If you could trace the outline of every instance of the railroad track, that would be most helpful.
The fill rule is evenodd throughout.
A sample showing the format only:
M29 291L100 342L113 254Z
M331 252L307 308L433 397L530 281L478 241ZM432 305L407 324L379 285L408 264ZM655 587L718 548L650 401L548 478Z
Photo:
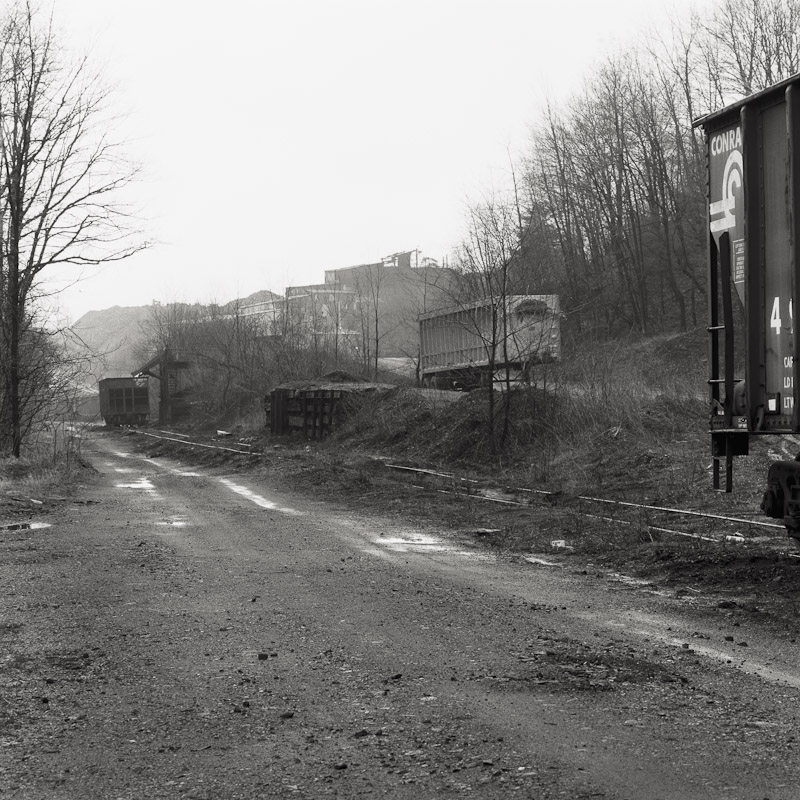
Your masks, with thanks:
M731 516L699 511L582 495L566 496L561 493L517 487L495 488L479 481L433 470L386 463L386 468L411 474L443 483L436 490L448 494L461 495L484 501L524 508L535 506L570 506L581 516L627 527L635 526L646 533L671 535L716 543L723 542L737 543L775 541L786 544L786 528L781 524L753 518ZM690 520L694 527L677 526L677 520ZM721 528L722 533L709 530Z
M786 528L780 523L745 517L740 517L584 495L567 496L557 492L519 487L493 487L481 481L439 471L384 462L385 469L409 474L436 483L435 490L440 493L468 497L482 501L520 508L529 508L537 506L570 506L579 516L629 528L633 527L644 533L682 537L712 543L728 542L732 544L769 543L787 546ZM236 447L214 443L193 441L187 435L166 431L156 432L137 430L137 434L190 446L252 456L262 455L260 451L241 443ZM678 525L677 520L689 520L693 526ZM788 553L799 558L800 554Z
M239 447L234 447L204 442L198 442L191 439L185 434L178 434L173 432L163 431L158 432L163 435L137 429L131 429L137 434L151 438L165 441L169 441L189 446L218 450L240 454L254 456L262 454L262 451L255 449L249 445L244 443L238 443Z

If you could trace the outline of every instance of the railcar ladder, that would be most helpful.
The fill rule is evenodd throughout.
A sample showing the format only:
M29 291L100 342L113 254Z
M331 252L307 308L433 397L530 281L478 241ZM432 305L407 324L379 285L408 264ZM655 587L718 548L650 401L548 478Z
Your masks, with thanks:
M736 430L733 424L735 371L735 353L734 346L730 235L726 231L721 237L718 248L712 236L710 241L709 276L709 377L708 381L712 447L713 485L715 490L721 490L721 460L725 460L725 492L732 493L733 467L733 456L746 454L748 435L746 431ZM721 416L723 420L722 429L712 423ZM724 387L724 398L721 391Z

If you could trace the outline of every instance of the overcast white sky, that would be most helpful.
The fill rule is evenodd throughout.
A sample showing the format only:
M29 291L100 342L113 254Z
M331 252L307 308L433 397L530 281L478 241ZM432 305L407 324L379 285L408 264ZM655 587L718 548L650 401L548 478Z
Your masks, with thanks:
M159 244L123 263L108 266L62 294L62 308L75 321L88 310L171 301L223 302L265 288L281 293L286 286L322 282L324 270L373 261L393 252L415 248L439 260L462 238L465 204L507 174L508 154L525 147L529 126L539 118L546 99L562 100L578 89L592 66L617 47L630 44L703 0L320 0L135 0L54 0L54 19L62 42L72 53L87 54L115 88L114 105L125 115L129 153L145 170L130 198L144 208L146 235Z

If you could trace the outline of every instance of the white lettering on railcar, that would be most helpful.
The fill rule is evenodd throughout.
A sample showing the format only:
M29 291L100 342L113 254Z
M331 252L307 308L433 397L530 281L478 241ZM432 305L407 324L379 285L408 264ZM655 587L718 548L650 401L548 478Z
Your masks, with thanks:
M736 223L735 213L736 209L736 197L734 192L741 189L743 184L743 160L741 150L732 150L728 156L722 176L722 192L721 199L710 204L709 209L711 218L710 227L712 232L724 231L735 227Z
M742 144L741 126L712 136L710 146L712 155L719 155L736 149L740 149Z

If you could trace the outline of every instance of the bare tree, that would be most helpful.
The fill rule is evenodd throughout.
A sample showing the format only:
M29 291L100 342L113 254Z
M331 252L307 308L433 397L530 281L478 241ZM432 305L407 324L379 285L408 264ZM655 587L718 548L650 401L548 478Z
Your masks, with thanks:
M471 326L471 332L481 340L487 357L486 382L488 403L487 432L492 449L502 447L509 434L511 409L509 351L511 332L509 314L509 297L511 293L511 269L519 249L519 218L515 204L492 196L469 209L467 235L458 252L458 263L465 279L463 286L470 299L479 298L486 302L472 314L465 317ZM493 381L500 365L506 390L503 406L502 426L498 444L496 432L496 399Z
M85 365L81 356L66 354L63 337L45 330L39 320L25 320L24 330L19 343L20 352L18 376L19 383L17 416L21 438L25 438L48 426L57 419L66 417L73 409L73 401L78 376ZM10 395L0 391L0 420L10 419ZM0 363L8 363L4 342L0 341ZM4 428L0 442L7 446L8 438Z
M725 0L716 5L714 14L707 23L701 45L706 63L707 75L716 92L715 102L722 105L742 95L749 95L797 72L800 68L800 1L792 0Z
M382 293L385 270L383 263L367 264L354 274L354 286L356 293L356 308L361 331L361 350L364 373L377 377L381 342L385 332L382 322Z
M47 272L65 265L94 265L123 259L143 246L133 239L129 213L116 202L120 191L134 178L135 170L121 160L119 144L108 139L103 123L108 95L95 75L90 74L86 61L67 64L56 42L50 22L40 25L28 3L15 4L0 25L0 333L7 356L0 365L7 415L2 421L0 448L19 458L24 431L21 410L26 336L30 335L33 316L30 312L39 284Z
M618 56L599 67L583 92L560 113L550 110L545 122L537 128L526 164L529 208L524 236L529 260L548 264L552 291L561 295L576 332L588 328L608 336L630 329L646 335L677 328L685 331L697 318L697 300L705 294L703 213L704 201L703 151L690 120L701 94L696 88L703 66L697 43L703 31L696 25L657 55L651 51L646 61L633 52Z

